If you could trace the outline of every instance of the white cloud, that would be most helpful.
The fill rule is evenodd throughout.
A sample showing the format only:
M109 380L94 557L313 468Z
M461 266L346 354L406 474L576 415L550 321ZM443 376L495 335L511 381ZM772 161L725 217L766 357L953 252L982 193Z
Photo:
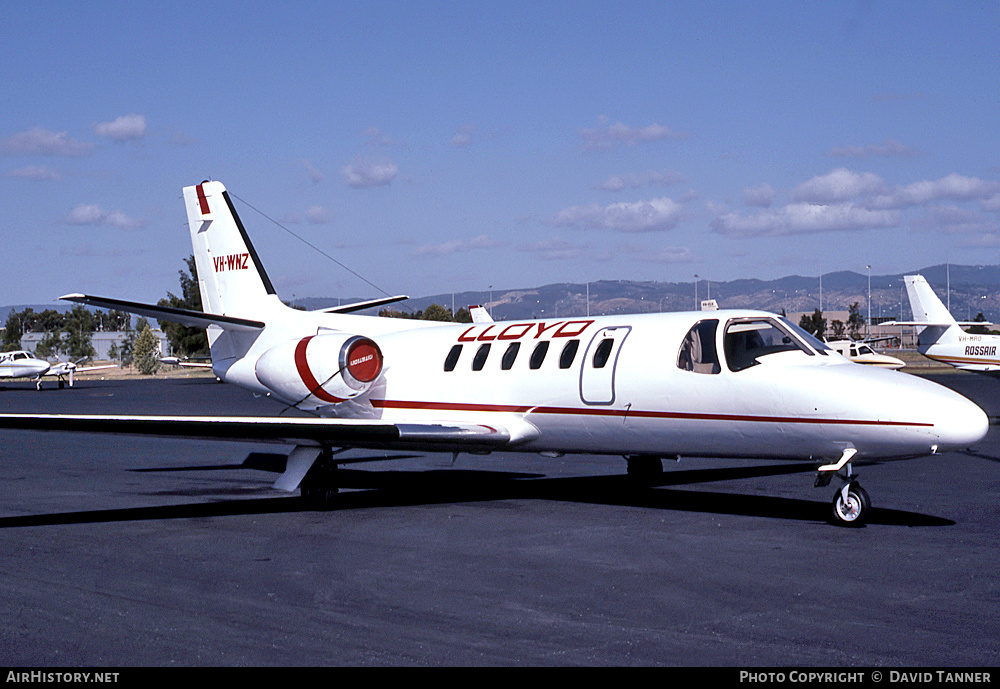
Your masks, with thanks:
M694 261L695 257L689 248L683 247L668 246L651 252L646 252L642 253L640 259L644 262L663 264L688 263Z
M884 190L886 185L880 177L872 173L856 173L840 167L824 175L815 177L795 188L790 195L791 200L815 204L826 204L843 202L855 200L861 197L877 194Z
M836 231L848 231L899 226L903 215L895 211L865 209L850 203L840 204L825 204L793 203L778 209L763 211L754 215L744 216L737 213L729 213L716 217L712 222L713 229L720 234L746 236L778 236Z
M15 170L9 171L5 176L44 181L59 181L63 178L61 174L48 168L39 166L28 166Z
M985 217L979 212L969 209L950 205L948 206L936 206L929 208L923 216L914 220L912 224L914 229L944 232L950 234L982 235L987 234L994 234L1000 231L1000 225L996 220Z
M38 126L27 131L17 133L0 140L0 150L5 154L12 155L33 154L72 157L87 155L93 150L94 144L74 140L65 132L54 133Z
M142 229L146 223L140 220L134 219L119 211L107 212L97 205L89 204L82 204L77 206L70 212L65 221L69 225L108 226L126 230Z
M306 159L299 160L299 163L304 169L307 176L314 185L322 181L326 176L314 166L312 165L310 161Z
M607 191L621 191L627 188L637 189L647 186L667 186L684 181L684 177L679 172L671 171L660 172L654 171L648 171L644 173L630 173L612 176L599 185L600 189Z
M416 248L410 254L414 256L443 256L456 254L478 249L488 249L502 246L502 243L496 241L485 235L480 235L470 240L453 240L437 244L426 244Z
M587 206L577 206L564 209L548 220L547 224L555 226L573 226L588 229L606 229L623 232L642 232L663 231L673 229L683 216L683 206L669 198L663 198L627 203L617 203L606 206L595 204Z
M518 251L534 254L540 259L549 261L558 260L568 260L580 258L585 254L587 247L583 245L574 244L559 238L542 240L519 247Z
M893 189L891 192L877 196L871 203L872 208L895 209L922 205L939 200L966 201L973 200L989 201L1000 192L1000 183L952 173L937 180L926 180Z
M98 136L120 142L141 139L145 136L146 128L145 116L137 114L131 114L117 117L113 122L98 123L94 125L95 132Z
M770 207L773 202L777 192L766 182L756 187L748 188L743 189L743 195L744 203L749 206L765 208Z
M828 154L832 157L859 158L880 157L912 157L919 152L915 149L904 145L891 139L882 144L871 144L863 146L854 145L837 147L832 148Z
M452 145L459 147L466 147L472 143L472 136L474 132L474 128L468 125L463 125L457 129L451 140Z
M352 163L342 168L341 172L346 180L348 185L354 188L368 188L387 185L394 179L398 171L398 167L390 161L374 161L358 159Z
M645 142L651 142L669 138L679 138L679 136L668 127L655 123L642 127L632 127L618 122L614 124L608 125L605 118L601 118L603 126L579 129L579 133L584 142L584 147L588 149L603 150L621 144L630 146Z
M318 205L314 205L305 212L306 219L312 224L322 224L329 223L332 218L332 213L327 209Z

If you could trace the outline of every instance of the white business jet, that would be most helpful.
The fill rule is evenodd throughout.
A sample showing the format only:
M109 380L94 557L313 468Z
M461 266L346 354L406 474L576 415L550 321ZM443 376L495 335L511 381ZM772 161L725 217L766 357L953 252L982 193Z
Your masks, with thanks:
M973 321L957 322L922 275L903 276L913 317L913 321L892 321L883 325L913 326L917 329L918 351L926 357L967 371L994 374L1000 373L1000 336L985 334L971 334L964 331L962 326L983 326L991 323Z
M984 437L989 427L985 413L966 398L926 380L851 363L785 319L760 311L732 310L494 322L479 311L473 324L453 324L355 315L355 304L316 313L290 309L280 301L221 182L206 182L183 189L205 312L196 312L76 294L64 299L207 328L214 371L219 378L315 414L315 418L50 415L0 415L0 427L163 435L283 443L294 447L274 487L325 505L337 493L337 450L348 447L459 452L519 451L552 455L591 453L625 456L630 474L655 479L664 458L717 457L811 460L817 464L817 485L827 485L835 475L844 481L833 497L833 522L860 526L870 514L870 499L851 471L852 462L910 458L968 446Z
M112 365L106 365L83 368L78 368L79 361L75 362L63 362L51 364L47 361L38 358L29 352L21 350L0 353L0 379L28 379L36 381L36 389L41 389L42 378L46 376L54 376L58 378L58 387L63 388L67 381L71 388L74 384L74 375L78 373L116 367Z

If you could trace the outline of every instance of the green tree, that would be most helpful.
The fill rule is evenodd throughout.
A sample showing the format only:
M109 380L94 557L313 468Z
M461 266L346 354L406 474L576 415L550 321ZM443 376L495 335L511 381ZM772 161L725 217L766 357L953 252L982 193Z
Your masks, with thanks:
M133 352L133 359L139 372L144 375L154 375L160 366L159 357L159 349L157 339L146 322L143 327L139 332L135 340Z
M971 326L968 331L971 334L988 334L988 329L983 325L977 325L975 326ZM973 320L976 322L981 322L985 324L986 320L983 313L979 312Z
M164 321L160 325L167 337L174 354L190 357L206 357L210 355L206 330ZM181 297L168 292L167 298L158 301L158 305L197 311L203 311L195 259L192 255L185 259L187 271L179 270L179 278L181 289Z
M847 329L852 339L860 339L860 332L864 326L864 320L860 312L860 305L858 301L849 306L849 315L847 323Z
M845 336L845 324L838 319L836 319L831 322L832 336L835 339L843 339Z
M11 311L6 321L3 334L2 347L0 351L13 351L21 349L20 341L23 335L23 322L19 313Z
M811 316L804 314L800 320L799 326L816 337L822 340L825 336L827 320L823 316L821 311L817 308Z

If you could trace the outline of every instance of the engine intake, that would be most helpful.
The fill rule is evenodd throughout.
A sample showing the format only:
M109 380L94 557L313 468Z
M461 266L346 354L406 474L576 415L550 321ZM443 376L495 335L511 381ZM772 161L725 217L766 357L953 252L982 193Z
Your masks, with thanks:
M369 390L383 372L383 355L377 344L370 338L343 333L310 336L278 345L265 352L257 361L255 370L256 378L282 400L298 405L305 402L318 406L339 403L355 397Z

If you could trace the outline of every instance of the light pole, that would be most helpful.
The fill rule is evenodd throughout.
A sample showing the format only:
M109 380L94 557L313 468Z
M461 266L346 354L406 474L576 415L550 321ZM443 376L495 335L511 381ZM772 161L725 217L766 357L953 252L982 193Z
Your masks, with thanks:
M867 264L868 274L868 320L866 328L866 338L870 337L871 313L871 266Z

